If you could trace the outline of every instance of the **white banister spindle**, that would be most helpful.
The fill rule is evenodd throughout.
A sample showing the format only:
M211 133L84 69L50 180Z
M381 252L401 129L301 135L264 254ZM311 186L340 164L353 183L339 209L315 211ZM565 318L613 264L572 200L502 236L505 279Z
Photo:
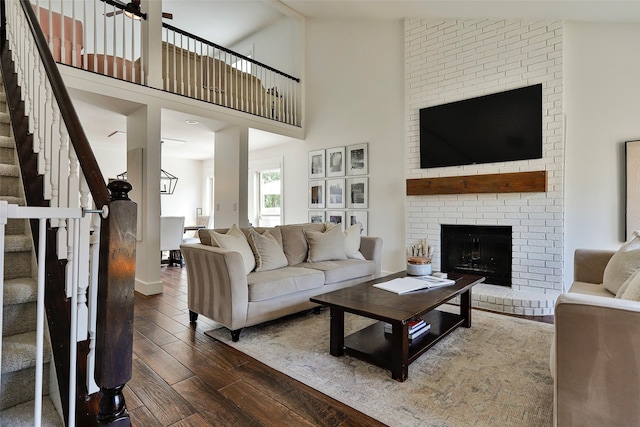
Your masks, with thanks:
M101 223L101 219L99 215L92 215L93 232L90 236L90 247L89 251L90 259L90 284L88 292L89 300L88 299L89 315L88 331L89 339L89 353L87 357L87 388L90 395L100 390L95 380L96 339L97 323L97 305L98 301L97 296L98 282L99 250ZM87 185L83 178L83 186Z
M86 216L80 220L79 228L80 236L77 264L78 266L78 323L77 340L82 341L87 340L88 331L89 315L88 300L87 295L90 278L90 270L89 266L90 256L89 252L90 248L90 236L91 218ZM75 192L71 192L71 184L70 187L70 207L75 207L79 204L85 210L90 208L89 203L89 193L87 187L81 188L80 182L87 182L78 176L77 160L75 152L72 148L70 152L71 164L76 166L71 171L70 182L74 180L74 186L77 186Z
M52 92L52 88L48 80L45 76L43 71L43 79L45 79L44 86L45 101L42 109L43 115L41 119L42 136L39 143L39 147L37 151L38 155L38 173L41 175L45 175L46 167L46 160L45 156L47 152L47 146L51 138L51 130L53 126Z
M60 145L58 149L58 164L57 168L58 172L57 176L58 198L57 206L64 207L69 207L69 193L68 189L69 183L69 139L67 129L62 119L60 122ZM57 253L59 259L67 258L71 248L67 234L67 224L65 220L58 221L58 230L57 234L58 240L58 246Z
M60 25L61 29L60 40L60 60L62 63L66 63L67 53L67 49L65 41L67 36L67 29L65 23L65 14L64 7L65 3L63 0L60 4ZM49 10L51 10L51 2L49 2ZM71 52L72 57L74 52Z
M77 295L78 291L78 270L77 265L79 246L79 219L72 219L73 246L73 260L68 260L68 263L72 264L72 282L71 305L70 336L70 360L77 360L78 324L78 313L77 309L78 301ZM77 380L77 366L71 365L69 371L69 425L75 426L75 416Z
M36 362L35 366L36 372L34 404L34 425L37 426L41 425L42 402L43 382L43 365L44 343L44 316L45 310L44 306L45 272L46 230L46 218L39 218L39 225L38 266L37 295L36 344Z

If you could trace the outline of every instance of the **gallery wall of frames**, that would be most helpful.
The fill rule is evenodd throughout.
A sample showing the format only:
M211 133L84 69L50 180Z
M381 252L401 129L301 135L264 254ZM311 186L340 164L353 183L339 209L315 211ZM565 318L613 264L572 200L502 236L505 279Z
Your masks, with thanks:
M343 230L347 227L357 223L362 224L362 235L367 235L368 210L368 143L362 143L353 145L310 151L308 162L309 189L308 194L309 222L332 222L340 225Z

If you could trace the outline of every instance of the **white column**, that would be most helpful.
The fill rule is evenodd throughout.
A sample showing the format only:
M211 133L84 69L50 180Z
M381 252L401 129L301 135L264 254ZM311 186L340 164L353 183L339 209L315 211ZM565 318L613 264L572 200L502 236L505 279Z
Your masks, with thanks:
M248 127L230 127L215 133L214 178L215 196L214 217L215 227L228 227L235 223L241 227L247 227L249 223L247 207L248 197Z
M142 10L147 13L147 20L143 20L142 31L143 45L143 56L147 74L149 87L159 88L163 88L162 75L162 59L161 50L162 42L161 38L162 34L162 1L149 1L140 3Z
M138 211L138 241L136 251L136 273L135 290L145 295L157 294L162 292L162 288L160 264L160 178L161 156L160 130L161 120L161 109L157 106L148 105L137 110L127 117L127 144L128 148L127 163L127 176L134 189L130 193L131 199L137 203Z

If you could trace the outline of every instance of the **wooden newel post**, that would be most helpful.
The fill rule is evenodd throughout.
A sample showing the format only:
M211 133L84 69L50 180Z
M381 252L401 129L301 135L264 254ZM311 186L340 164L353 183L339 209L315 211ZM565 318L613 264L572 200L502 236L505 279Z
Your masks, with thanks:
M102 220L99 265L96 354L96 366L95 379L102 392L97 419L98 425L119 426L131 426L122 390L126 383L131 379L132 371L134 299L136 248L137 205L127 197L132 187L127 181L112 181L108 186L111 193L108 216Z

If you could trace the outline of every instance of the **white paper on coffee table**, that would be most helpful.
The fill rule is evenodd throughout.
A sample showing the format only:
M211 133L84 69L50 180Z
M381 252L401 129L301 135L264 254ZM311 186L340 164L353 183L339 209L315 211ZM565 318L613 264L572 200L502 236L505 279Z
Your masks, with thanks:
M412 277L396 278L386 282L375 284L372 286L398 294L403 294L414 291L423 289L427 289L454 284L456 281L449 279L444 279L431 276L418 276Z

